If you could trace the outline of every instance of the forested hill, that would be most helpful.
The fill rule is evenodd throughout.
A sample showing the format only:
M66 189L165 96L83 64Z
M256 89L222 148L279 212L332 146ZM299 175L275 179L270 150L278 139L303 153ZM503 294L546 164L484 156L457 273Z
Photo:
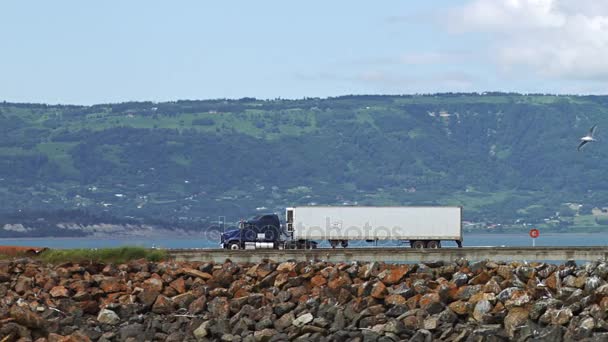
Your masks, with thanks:
M487 93L481 94L442 94L419 96L346 96L326 99L310 98L299 100L260 100L252 99L161 102L137 102L83 106L0 103L0 237L18 233L14 230L2 230L3 224L27 221L29 225L44 225L50 218L77 221L79 215L107 220L128 220L141 223L154 222L168 226L200 226L224 216L230 221L259 212L282 212L286 206L312 204L405 205L462 205L467 221L505 224L556 221L563 226L574 222L560 217L589 214L592 208L608 206L608 140L602 140L603 130L608 130L608 96L562 96ZM599 140L577 152L578 139L597 123Z

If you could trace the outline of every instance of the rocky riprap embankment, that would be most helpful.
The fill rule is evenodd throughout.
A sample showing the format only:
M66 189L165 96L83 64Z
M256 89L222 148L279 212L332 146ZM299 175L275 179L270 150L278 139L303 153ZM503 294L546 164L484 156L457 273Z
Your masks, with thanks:
M198 340L247 341L402 341L498 341L502 340L555 341L608 340L608 264L600 261L579 266L571 262L561 265L540 263L460 262L452 264L437 262L412 265L395 265L379 263L269 262L260 264L163 262L154 263L141 260L117 265L94 263L51 266L27 259L0 262L0 341L125 341L175 341Z

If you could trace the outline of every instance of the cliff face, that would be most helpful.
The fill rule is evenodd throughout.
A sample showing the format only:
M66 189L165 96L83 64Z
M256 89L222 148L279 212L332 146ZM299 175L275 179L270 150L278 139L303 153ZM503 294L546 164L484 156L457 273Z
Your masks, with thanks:
M545 340L608 339L608 264L600 261L579 266L572 262L561 265L541 263L461 262L450 264L440 262L406 265L375 263L335 264L321 261L248 264L238 264L227 261L223 264L174 262L169 261L156 263L140 260L118 265L95 263L45 265L35 259L0 261L0 341L77 341L177 341L200 340L245 341L358 341L439 340L456 341L525 340L530 337Z

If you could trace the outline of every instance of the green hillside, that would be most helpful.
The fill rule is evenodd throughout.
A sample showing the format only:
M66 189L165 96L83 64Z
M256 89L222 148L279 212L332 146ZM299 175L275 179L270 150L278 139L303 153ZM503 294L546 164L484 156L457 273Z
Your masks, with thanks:
M89 220L155 222L167 225L202 226L223 216L233 221L260 211L281 212L286 206L310 204L409 205L463 205L466 221L526 228L525 223L564 229L582 222L583 227L599 228L590 210L608 206L608 182L604 174L608 166L608 146L602 141L587 146L577 153L578 138L597 122L600 141L604 127L608 129L608 96L562 96L491 93L487 94L441 94L418 96L348 96L324 99L280 100L258 100L254 99L189 101L159 103L143 102L82 106L0 103L0 223L41 222L66 215L75 220L84 215ZM0 229L4 236L16 233Z

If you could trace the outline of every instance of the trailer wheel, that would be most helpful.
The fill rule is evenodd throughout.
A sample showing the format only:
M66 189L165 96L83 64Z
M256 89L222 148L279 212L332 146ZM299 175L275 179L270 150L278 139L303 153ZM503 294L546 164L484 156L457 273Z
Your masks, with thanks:
M424 241L421 240L411 241L411 247L415 249L421 249L425 248L426 244Z
M232 250L238 250L240 249L240 245L238 243L234 242L229 244L229 249Z
M441 248L441 246L440 241L434 240L430 240L432 241L428 241L426 246L427 248L434 249Z
M329 240L329 241L331 248L336 248L339 242L338 240Z
M343 248L347 248L348 246L348 240L343 240L341 241L341 245Z

